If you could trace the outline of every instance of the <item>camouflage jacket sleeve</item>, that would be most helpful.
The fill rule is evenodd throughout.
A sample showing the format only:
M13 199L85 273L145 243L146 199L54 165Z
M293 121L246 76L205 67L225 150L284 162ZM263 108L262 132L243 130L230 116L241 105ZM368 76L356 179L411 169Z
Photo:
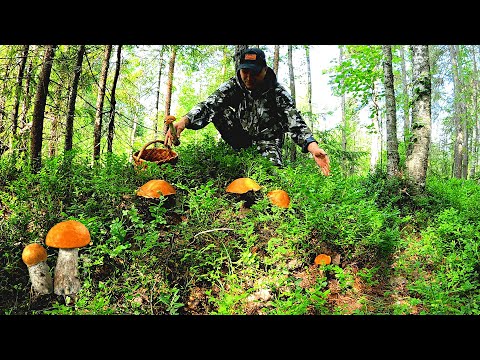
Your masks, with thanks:
M296 107L293 99L291 96L282 85L278 85L276 95L277 106L279 107L279 113L284 116L287 122L287 131L290 132L292 140L302 148L302 152L306 153L308 145L312 142L317 142L312 132L303 119L300 113Z
M212 118L219 110L224 108L229 105L228 100L230 96L235 90L236 83L234 78L231 78L220 86L216 91L209 96L203 101L194 106L186 115L189 120L189 123L186 128L195 130L203 128L210 123Z

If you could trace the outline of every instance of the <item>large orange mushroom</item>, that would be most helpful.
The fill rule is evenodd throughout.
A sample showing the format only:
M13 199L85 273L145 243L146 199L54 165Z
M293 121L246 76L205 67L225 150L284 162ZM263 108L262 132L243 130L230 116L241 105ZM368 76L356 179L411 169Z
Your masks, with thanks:
M78 249L91 243L91 239L89 231L83 223L75 220L67 220L56 224L49 230L46 236L45 244L50 247L58 248L58 256L54 274L54 293L57 295L71 296L76 294L81 289L81 285L78 274Z
M38 243L32 243L24 247L22 254L22 260L27 265L33 289L40 295L49 294L53 292L53 282L47 262L47 253L44 247Z
M230 183L225 190L228 193L234 194L239 196L239 199L244 201L245 207L249 207L256 201L255 194L256 191L260 190L261 186L257 182L250 178L246 177L241 177L243 178L238 178Z
M267 196L272 204L282 208L288 208L290 204L290 198L288 194L285 190L280 189L276 189L271 191L267 193Z
M175 194L176 192L175 188L171 184L164 180L156 179L149 181L143 185L137 190L136 195L141 196L147 198L158 198L161 196L167 196Z
M247 193L249 191L258 191L261 187L259 184L252 179L247 177L241 177L243 178L238 178L230 183L226 188L226 192L230 193L241 194Z

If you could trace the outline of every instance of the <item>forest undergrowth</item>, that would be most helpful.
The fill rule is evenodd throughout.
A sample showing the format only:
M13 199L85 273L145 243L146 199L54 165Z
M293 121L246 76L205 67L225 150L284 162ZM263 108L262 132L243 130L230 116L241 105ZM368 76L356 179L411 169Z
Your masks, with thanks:
M366 175L343 176L336 162L332 161L332 176L324 177L310 158L303 154L279 169L249 149L236 153L222 143L206 138L199 146L178 146L179 160L176 165L150 163L144 171L136 168L128 158L107 153L92 167L90 158L73 153L45 160L39 173L31 174L25 162L4 155L0 159L0 306L2 315L115 315L397 315L480 314L480 187L475 181L429 177L425 194L413 197L402 177L389 178L381 171ZM23 247L37 242L47 248L47 263L53 274L59 250L45 246L45 235L55 224L68 219L80 221L88 228L93 242L79 250L78 270L82 288L75 297L51 294L39 295L33 291L27 267L22 260ZM174 186L176 194L153 199L136 196L136 189L151 179L164 179ZM225 191L228 184L239 177L249 177L261 186L248 205L242 197ZM268 200L267 193L275 188L287 191L291 200L289 208L277 207ZM318 254L330 255L331 264L315 264Z

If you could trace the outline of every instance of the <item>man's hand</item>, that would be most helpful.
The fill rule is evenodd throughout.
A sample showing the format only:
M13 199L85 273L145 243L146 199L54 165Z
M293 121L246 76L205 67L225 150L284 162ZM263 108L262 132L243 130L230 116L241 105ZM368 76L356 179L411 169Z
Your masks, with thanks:
M178 121L174 123L173 124L173 128L175 129L176 133L176 138L179 139L181 133L185 128L188 123L188 118L184 116ZM164 145L169 147L172 143L174 139L171 132L171 126L169 126L167 131L165 134Z
M321 148L320 148L316 142L311 142L308 146L307 150L311 153L314 159L317 164L321 169L323 175L328 176L330 175L330 161L328 156L326 152Z

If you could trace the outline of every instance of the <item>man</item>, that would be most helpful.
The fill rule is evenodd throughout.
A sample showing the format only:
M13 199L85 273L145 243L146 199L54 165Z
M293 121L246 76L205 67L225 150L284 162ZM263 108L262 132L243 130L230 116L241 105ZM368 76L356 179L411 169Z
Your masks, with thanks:
M303 153L309 152L326 177L330 174L329 157L319 145L297 109L291 96L282 85L278 83L274 70L267 66L264 52L258 48L248 48L242 52L236 75L223 84L204 101L200 102L178 121L174 125L178 139L184 129L199 130L212 121L224 141L237 150L253 146L276 166L283 166L282 155L282 149L285 132L289 132L293 141L301 148ZM171 145L173 138L169 129L165 136L165 145Z

